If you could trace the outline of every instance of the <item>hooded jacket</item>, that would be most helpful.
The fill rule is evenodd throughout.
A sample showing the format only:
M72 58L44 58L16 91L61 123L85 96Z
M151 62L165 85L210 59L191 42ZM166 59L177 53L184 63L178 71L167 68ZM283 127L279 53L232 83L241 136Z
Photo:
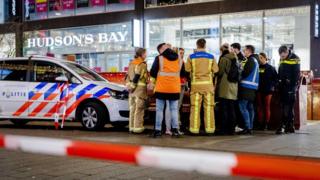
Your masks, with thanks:
M217 93L219 98L222 98L230 100L237 100L238 90L238 83L233 82L229 82L228 78L228 74L230 70L232 64L232 60L237 59L236 55L233 53L228 52L230 51L225 51L221 56L219 60L218 66L219 66L218 78L217 89Z
M155 92L155 96L157 99L170 100L178 100L180 97L180 93L163 93ZM163 56L170 61L175 61L179 59L179 55L175 52L172 49L168 48L161 54ZM154 61L152 67L150 71L150 75L152 79L156 80L158 75L159 69L159 56L157 56ZM181 78L185 78L186 77L185 72L184 63L180 71L180 76Z

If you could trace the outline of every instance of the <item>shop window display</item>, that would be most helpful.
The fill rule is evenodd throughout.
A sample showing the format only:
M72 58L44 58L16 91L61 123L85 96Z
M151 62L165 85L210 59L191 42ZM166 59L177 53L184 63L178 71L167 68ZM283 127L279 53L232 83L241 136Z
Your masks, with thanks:
M135 6L135 0L24 0L24 16L25 20L35 20L51 18L69 16L86 14L90 14L108 12L123 11L130 10L134 10ZM1 12L0 14L0 24L1 22ZM0 7L1 9L1 2Z
M257 12L239 13L222 15L222 43L232 43L237 42L241 44L243 46L249 44L255 46L257 52L262 51L263 47L262 46L263 42L262 33L263 35L262 26L263 28L262 19L262 11Z
M25 10L24 13L25 11L25 19L28 20L35 20L39 18L37 18L36 9L36 4L35 0L25 0L24 6Z
M77 1L77 5L76 14L88 14L95 13L104 12L105 8L105 0L75 0Z
M106 10L107 12L122 11L128 10L132 10L136 7L134 6L135 4L135 0L105 0L107 1Z
M117 72L125 70L127 66L127 64L133 56L134 52L132 45L132 26L130 21L125 23L113 24L92 26L71 28L57 29L28 32L24 33L24 56L36 54L42 55L51 54L58 58L63 58L67 59L68 57L73 56L75 61L85 66L98 72Z
M54 17L69 16L74 15L74 9L75 3L74 5L74 0L49 0L49 10L48 15L50 19L50 17Z
M154 57L158 55L157 49L157 45L164 42L169 43L173 46L178 48L181 44L180 35L178 35L179 30L180 32L181 19L166 19L164 20L153 20L147 21L146 26L146 37L145 39L146 43L146 47L148 50L148 56L147 61L149 69L150 68L154 59Z
M182 47L185 48L185 54L187 55L191 54L196 47L196 43L197 39L201 38L205 38L207 42L207 51L217 57L219 54L219 42L220 38L219 20L219 16L200 16L202 17L198 17L186 18L182 19L183 23Z
M166 6L175 5L187 4L194 3L200 3L214 1L220 1L218 0L145 0L145 6L148 7Z
M302 7L300 8L291 8L283 9L269 10L265 11L265 16L264 20L265 26L265 50L271 59L272 64L277 67L279 64L278 48L282 45L287 45L300 57L301 61L301 70L310 70L310 39L305 35L310 34L310 7Z
M255 45L257 53L264 51L267 53L271 64L277 67L279 62L278 48L282 45L286 45L293 49L301 58L301 70L310 70L310 38L304 38L310 36L310 7L297 7L293 8L289 8L270 10L227 14L208 16L204 16L176 19L146 20L146 35L145 40L148 51L148 67L150 68L154 59L158 54L156 48L159 43L165 42L170 43L175 47L182 47L186 49L185 56L192 54L196 39L201 38L207 39L207 50L218 58L219 54L219 43L232 43L237 42L244 46L248 44Z

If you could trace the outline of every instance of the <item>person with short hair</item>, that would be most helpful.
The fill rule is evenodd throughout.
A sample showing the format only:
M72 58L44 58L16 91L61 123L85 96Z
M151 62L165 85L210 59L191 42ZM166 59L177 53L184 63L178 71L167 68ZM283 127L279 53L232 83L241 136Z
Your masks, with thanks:
M196 52L190 55L187 61L186 66L186 71L190 73L191 82L190 103L191 101L190 124L189 131L193 134L200 134L200 112L203 101L204 111L204 117L205 131L208 135L212 135L215 131L214 103L214 79L215 75L219 70L217 63L213 55L206 52L206 39L200 39L196 41L197 48Z
M235 53L231 53L229 49L230 49L228 44L225 44L220 47L220 57L218 65L219 67L219 71L217 74L218 78L217 85L217 95L219 103L219 122L220 128L216 135L234 135L235 129L236 110L236 105L238 93L238 81L232 81L228 78L228 74L231 70L233 63L239 68L239 65L237 57Z
M168 45L164 43L158 45L157 49L158 49L160 55L156 57L154 62L150 71L151 81L151 87L154 87L155 94L156 100L156 119L154 136L152 136L156 138L162 136L162 126L164 107L167 99L169 101L170 115L172 124L171 125L172 129L171 130L173 137L179 137L180 135L179 131L178 116L178 102L180 95L181 90L180 83L180 78L185 76L184 66L183 62L179 58L178 54L168 47Z
M239 63L243 63L241 62L246 60L246 58L241 51L241 47L240 43L234 43L232 44L231 45L230 51L236 54L237 56L237 60L238 58Z
M247 135L252 135L254 117L255 113L254 106L253 104L255 100L256 92L258 90L259 80L259 66L258 61L255 57L255 50L254 46L250 45L246 45L244 51L244 55L248 59L242 62L243 70L241 74L241 80L239 86L239 93L238 97L239 101L239 106L242 116L244 120L244 128L240 133L240 134Z
M296 99L296 93L299 81L300 73L300 58L295 54L286 46L281 46L279 49L280 61L279 72L278 70L279 76L279 89L281 97L283 115L280 127L277 129L276 134L291 133L295 133L294 124L294 106Z
M258 119L260 123L260 125L259 129L262 130L270 129L270 124L269 124L271 113L270 107L271 105L271 101L273 93L274 92L278 77L277 73L274 67L268 63L268 58L266 54L262 52L260 53L259 54L259 60L260 64L259 69L259 87L257 95L257 99Z
M137 48L134 59L130 62L128 72L126 79L126 85L129 92L129 107L130 111L129 118L129 132L134 133L142 133L144 130L144 119L145 103L147 99L147 80L148 78L147 65L145 61L146 57L146 49L142 48Z

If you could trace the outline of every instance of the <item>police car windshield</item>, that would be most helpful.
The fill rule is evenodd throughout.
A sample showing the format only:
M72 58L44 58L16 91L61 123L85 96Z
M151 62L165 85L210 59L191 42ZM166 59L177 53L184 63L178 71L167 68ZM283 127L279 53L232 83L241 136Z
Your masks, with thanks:
M74 63L65 62L64 64L75 72L79 75L84 79L90 81L106 81L106 80L102 78L94 72L78 64Z

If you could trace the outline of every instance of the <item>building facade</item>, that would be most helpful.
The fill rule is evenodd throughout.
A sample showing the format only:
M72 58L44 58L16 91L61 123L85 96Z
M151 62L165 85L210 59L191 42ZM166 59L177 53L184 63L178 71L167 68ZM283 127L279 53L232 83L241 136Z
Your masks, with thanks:
M266 52L271 60L271 64L278 67L279 59L277 50L280 45L287 45L302 58L301 66L302 70L313 70L316 76L320 76L319 0L272 0L266 1L252 0L109 0L5 0L0 3L0 57L7 56L27 56L35 54L45 55L50 54L60 58L67 58L72 57L75 61L99 72L117 72L126 71L128 63L134 54L134 47L141 46L148 48L148 65L152 65L153 59L157 54L156 45L162 42L167 42L176 47L182 47L186 49L186 55L192 53L195 47L195 43L198 38L206 38L208 43L208 51L219 57L219 46L223 43L239 42L243 45L250 44L254 45L258 52Z

